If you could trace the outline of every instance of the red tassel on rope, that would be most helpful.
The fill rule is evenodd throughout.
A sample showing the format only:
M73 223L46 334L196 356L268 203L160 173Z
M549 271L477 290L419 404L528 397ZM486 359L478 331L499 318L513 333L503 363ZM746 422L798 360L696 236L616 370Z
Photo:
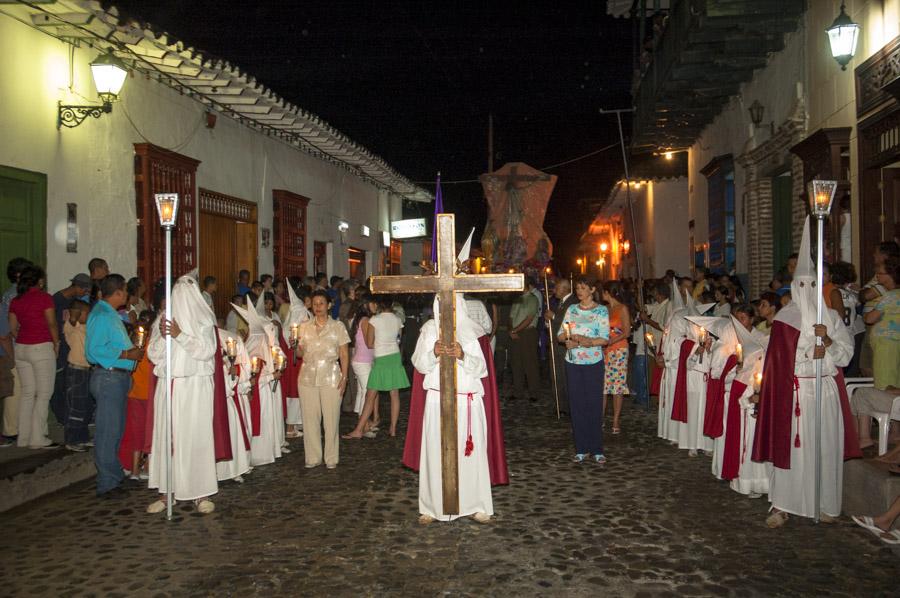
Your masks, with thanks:
M801 414L799 396L799 379L794 375L793 380L796 402L795 413L795 417L799 419ZM795 448L801 448L801 443L799 433L799 420L797 423L797 431L795 435L795 439L794 444Z
M472 435L471 406L473 398L472 393L468 393L467 398L467 437L464 454L468 457L473 453L474 445Z

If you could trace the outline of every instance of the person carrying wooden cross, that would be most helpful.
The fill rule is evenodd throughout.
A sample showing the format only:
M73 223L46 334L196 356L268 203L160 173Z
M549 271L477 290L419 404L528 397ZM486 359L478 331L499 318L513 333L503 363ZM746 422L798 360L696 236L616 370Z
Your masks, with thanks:
M487 447L487 427L482 399L484 390L481 380L487 375L487 366L478 341L476 326L468 316L465 301L461 293L456 293L456 343L442 343L437 323L440 319L441 304L436 296L434 303L434 318L423 325L412 360L414 367L425 376L423 384L426 392L420 459L419 498L420 524L427 524L436 520L451 521L459 517L472 516L478 523L487 523L493 514L493 509ZM450 355L456 359L458 486L459 507L458 514L445 514L443 504L441 452L441 381L439 364L441 355Z

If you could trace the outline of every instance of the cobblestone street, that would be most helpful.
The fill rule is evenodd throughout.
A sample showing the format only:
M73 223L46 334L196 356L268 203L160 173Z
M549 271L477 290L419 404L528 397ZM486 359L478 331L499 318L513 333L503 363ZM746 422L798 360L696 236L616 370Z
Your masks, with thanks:
M401 467L402 438L341 442L341 464L335 471L303 469L302 441L294 441L295 451L277 464L255 470L244 485L226 483L216 498L216 513L205 517L180 504L173 522L143 512L154 494L137 486L122 500L97 501L91 483L80 484L0 516L4 539L0 569L6 596L152 595L269 596L490 595L494 596L705 595L771 596L782 595L879 596L897 591L897 555L844 517L837 525L819 525L792 518L784 529L773 531L765 527L766 502L742 498L711 478L708 457L691 458L655 437L655 416L625 407L622 436L607 438L608 466L572 464L568 420L556 421L546 400L537 406L520 402L503 407L512 484L494 490L496 518L484 527L470 520L421 527L417 523L417 476ZM343 428L350 428L352 418L343 416Z

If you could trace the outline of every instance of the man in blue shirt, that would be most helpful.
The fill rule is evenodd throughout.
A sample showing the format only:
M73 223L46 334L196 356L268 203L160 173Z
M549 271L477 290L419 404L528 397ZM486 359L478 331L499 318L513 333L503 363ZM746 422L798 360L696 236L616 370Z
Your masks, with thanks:
M2 440L0 440L0 448L6 448L14 445L18 432L18 404L17 381L15 377L14 348L14 341L10 332L8 317L10 303L17 293L17 284L20 274L27 268L33 265L31 261L21 257L17 257L8 262L6 274L10 285L0 299L0 370L0 398L3 402Z
M98 470L96 496L114 497L124 477L118 454L126 417L127 394L131 386L131 375L136 363L142 356L142 350L134 347L117 312L127 301L126 281L120 274L110 274L102 280L99 286L99 299L92 310L87 322L85 350L86 358L94 367L91 374L90 390L96 401L95 465Z
M236 285L237 294L243 297L251 291L250 284L250 272L247 270L240 270L239 272L237 286Z

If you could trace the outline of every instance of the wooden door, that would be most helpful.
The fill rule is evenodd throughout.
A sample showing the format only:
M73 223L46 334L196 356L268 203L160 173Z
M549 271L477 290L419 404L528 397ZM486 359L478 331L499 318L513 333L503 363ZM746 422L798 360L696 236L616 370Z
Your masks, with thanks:
M307 274L306 261L306 219L308 198L296 194L285 190L273 190L273 231L274 235L273 250L276 277L285 279L292 276L303 277Z
M214 305L217 317L224 319L229 311L231 298L236 292L238 273L242 268L251 271L251 280L255 279L257 256L256 208L255 204L206 189L201 188L199 192L200 204L200 247L199 266L201 283L206 276L214 276L218 283L218 289L214 299Z
M327 260L326 256L327 250L327 246L326 242L314 241L314 253L313 257L314 259L313 263L314 269L313 275L317 275L320 273L327 273Z
M172 270L174 278L185 274L197 267L197 255L195 174L200 161L147 143L134 144L135 153L134 172L137 227L137 274L150 289L164 274L165 249L164 234L159 224L154 195L158 193L177 193L180 197L176 224L172 236Z
M359 249L351 246L348 251L349 278L359 281L363 281L365 278L365 251Z
M236 236L236 245L234 261L234 269L236 273L242 270L249 270L251 281L258 279L259 275L258 271L257 238L257 224L254 222L238 222L235 224ZM236 284L231 287L236 292Z
M47 183L45 174L32 172L4 166L0 166L0 243L0 268L5 268L10 259L17 257L23 257L42 265L46 265L46 244L45 240L46 222L46 195ZM4 269L0 274L0 292L4 291L9 285Z

